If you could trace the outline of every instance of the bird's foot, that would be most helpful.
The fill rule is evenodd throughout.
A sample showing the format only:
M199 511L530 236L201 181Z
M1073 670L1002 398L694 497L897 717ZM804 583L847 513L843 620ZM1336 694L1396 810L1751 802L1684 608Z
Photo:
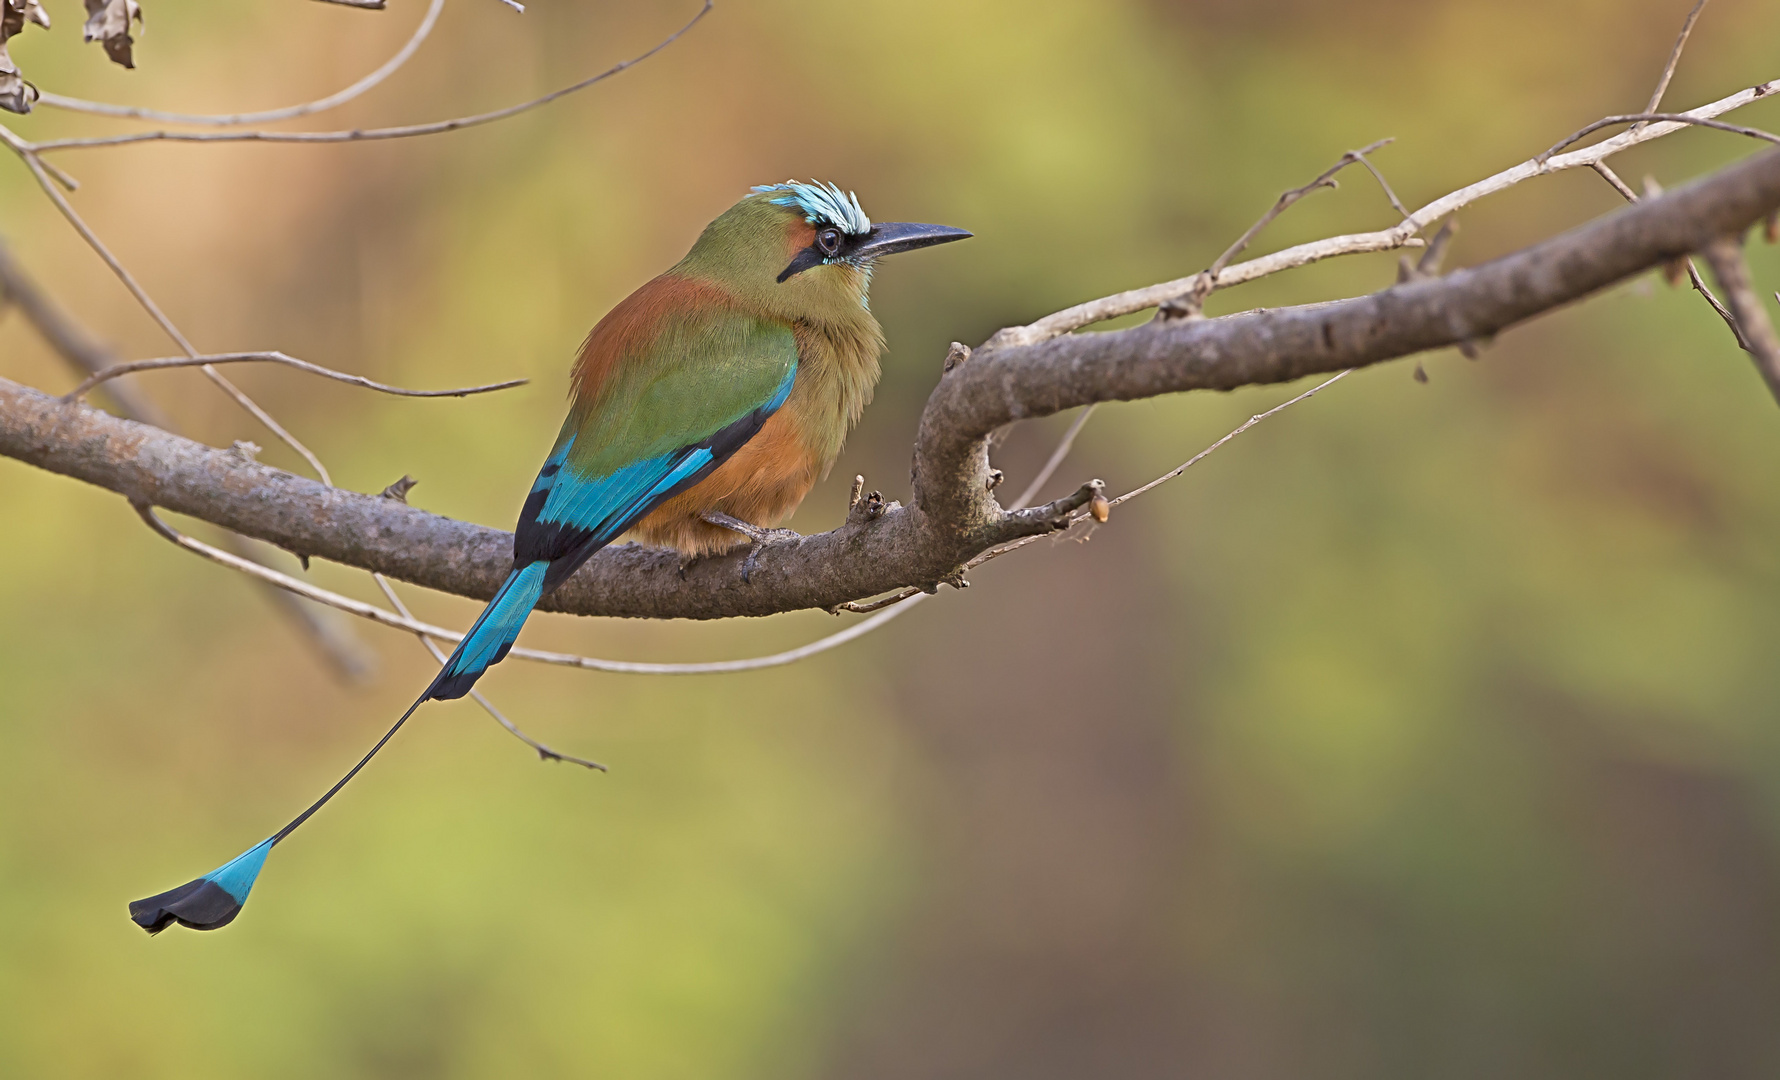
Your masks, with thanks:
M803 539L802 535L792 530L759 526L716 511L708 511L700 516L707 523L742 534L750 540L750 549L742 564L741 570L743 582L748 582L755 567L760 552L766 544L777 541Z

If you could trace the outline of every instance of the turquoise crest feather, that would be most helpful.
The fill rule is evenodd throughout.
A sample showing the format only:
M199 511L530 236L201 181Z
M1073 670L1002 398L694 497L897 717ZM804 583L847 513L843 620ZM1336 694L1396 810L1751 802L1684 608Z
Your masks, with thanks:
M832 183L813 180L807 183L793 181L754 187L752 192L765 195L780 194L769 201L776 205L794 206L803 211L807 222L813 225L823 223L835 226L849 235L865 235L871 231L872 223L861 207L854 192L844 192Z

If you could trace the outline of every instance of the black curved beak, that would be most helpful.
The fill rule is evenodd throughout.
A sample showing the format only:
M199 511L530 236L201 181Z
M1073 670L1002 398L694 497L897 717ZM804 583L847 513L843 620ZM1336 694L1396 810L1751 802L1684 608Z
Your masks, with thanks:
M974 234L964 230L938 225L902 222L877 223L869 233L850 245L846 253L854 257L874 258L969 238Z

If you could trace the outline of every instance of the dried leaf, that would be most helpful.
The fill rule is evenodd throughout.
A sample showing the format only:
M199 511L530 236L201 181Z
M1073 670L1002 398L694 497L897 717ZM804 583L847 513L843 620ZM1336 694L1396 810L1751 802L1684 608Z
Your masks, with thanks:
M84 41L101 41L107 54L113 61L126 68L133 68L132 48L134 41L129 32L132 19L141 26L143 17L140 5L134 0L84 0L88 17L83 29Z
M11 59L4 41L0 41L0 109L20 114L28 114L38 97L36 86L24 79Z
M0 0L0 43L20 32L26 21L33 22L47 29L50 27L50 18L37 0Z
M22 31L27 20L47 28L50 24L49 17L37 0L0 0L0 108L19 114L29 113L38 96L37 88L24 78L10 56L7 44L8 40Z

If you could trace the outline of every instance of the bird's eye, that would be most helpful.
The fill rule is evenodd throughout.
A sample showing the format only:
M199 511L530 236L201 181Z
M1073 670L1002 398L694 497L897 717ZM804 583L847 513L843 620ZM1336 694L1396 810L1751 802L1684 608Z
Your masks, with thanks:
M817 247L827 256L833 256L838 252L841 242L841 236L838 230L831 228L819 231L816 238Z

